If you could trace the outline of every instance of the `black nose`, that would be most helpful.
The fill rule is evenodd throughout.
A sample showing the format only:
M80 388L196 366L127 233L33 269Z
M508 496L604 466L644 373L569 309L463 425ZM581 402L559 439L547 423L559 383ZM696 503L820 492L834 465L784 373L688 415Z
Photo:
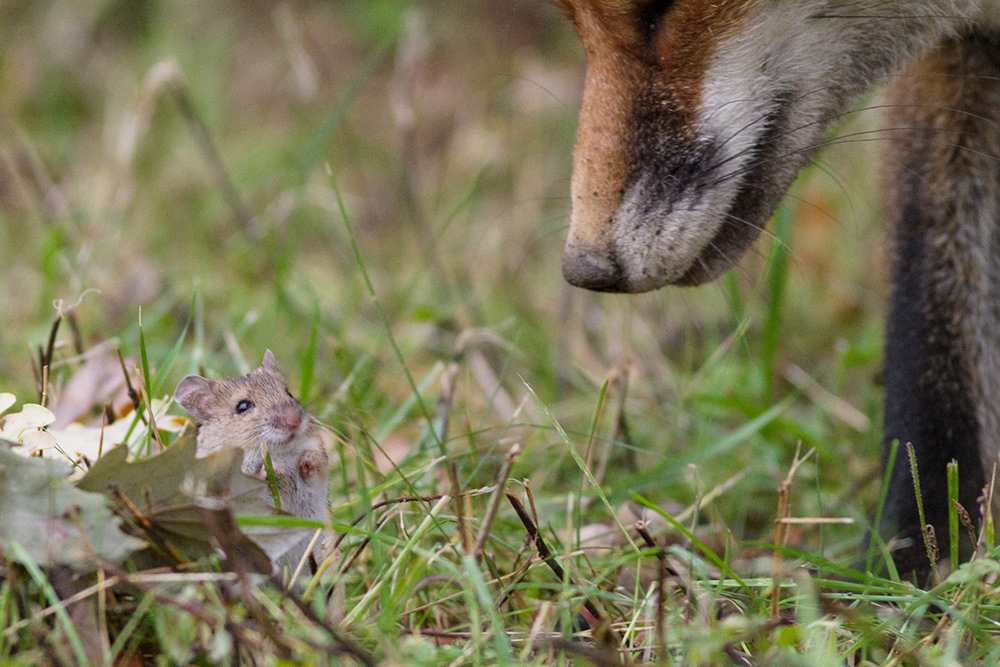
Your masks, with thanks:
M594 291L605 292L620 292L625 291L624 276L613 252L605 250L598 250L576 246L568 246L565 251L562 263L562 272L565 279L572 285Z

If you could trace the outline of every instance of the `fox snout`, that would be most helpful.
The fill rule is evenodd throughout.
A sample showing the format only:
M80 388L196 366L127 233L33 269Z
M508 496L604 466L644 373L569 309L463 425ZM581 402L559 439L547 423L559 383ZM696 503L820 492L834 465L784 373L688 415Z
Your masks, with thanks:
M743 203L719 201L728 193L713 190L714 167L721 141L713 137L692 138L671 128L674 120L666 110L661 118L650 118L640 110L632 110L635 127L624 149L621 174L600 186L612 192L614 197L601 197L600 190L589 185L593 148L587 145L587 127L582 125L578 145L573 187L573 214L562 266L564 278L573 285L597 291L618 292L644 292L672 284L696 284L715 277L728 257L737 256L758 234L761 227L729 225L719 212ZM734 249L731 255L722 248ZM634 119L647 116L646 121Z
M714 279L737 262L763 230L798 173L822 145L830 123L846 115L857 97L925 43L935 26L931 18L916 20L906 34L895 34L892 21L838 19L847 5L867 12L861 0L629 0L560 0L582 38L588 67L573 162L571 222L563 259L563 276L574 285L598 291L643 292L669 285L695 285ZM892 48L872 48L872 44L892 44Z
M571 224L563 259L563 275L570 284L597 291L644 292L670 284L694 284L714 278L732 263L759 233L763 224L729 224L745 217L747 201L738 199L740 179L718 179L726 170L726 160L743 141L728 141L724 131L732 113L711 120L706 113L713 84L708 73L723 39L739 30L739 22L752 3L731 1L703 2L614 3L607 0L564 0L564 5L582 37L587 56L587 71L573 164ZM753 100L737 100L736 108L752 106Z

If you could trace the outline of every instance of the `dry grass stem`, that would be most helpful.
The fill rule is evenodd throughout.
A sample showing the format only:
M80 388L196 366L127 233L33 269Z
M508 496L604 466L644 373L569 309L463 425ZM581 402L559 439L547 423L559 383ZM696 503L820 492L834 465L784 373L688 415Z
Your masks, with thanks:
M493 492L490 496L486 510L476 538L475 545L471 553L474 557L479 558L490 534L493 522L499 507L500 499L504 493L504 489L514 464L521 451L520 445L515 444L510 449L495 479L495 486Z

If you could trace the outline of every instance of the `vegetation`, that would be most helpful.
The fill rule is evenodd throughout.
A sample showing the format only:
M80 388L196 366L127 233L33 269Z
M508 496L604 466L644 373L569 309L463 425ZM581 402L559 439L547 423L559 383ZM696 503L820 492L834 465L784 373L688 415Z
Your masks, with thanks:
M558 268L569 208L568 177L583 66L583 50L552 2L369 1L12 0L0 5L0 388L25 404L42 403L99 434L104 422L124 421L138 459L180 436L183 409L168 406L152 430L139 421L189 371L222 378L248 372L271 348L307 409L328 428L335 453L330 489L336 554L293 586L242 575L234 553L163 566L121 559L114 549L46 564L11 535L11 526L55 518L77 528L72 515L18 503L12 478L50 480L72 504L84 504L56 474L0 462L0 664L240 664L529 665L610 664L941 665L997 664L1000 611L992 585L1000 569L986 543L974 561L921 587L882 572L885 545L864 540L881 496L880 370L886 245L870 167L878 142L832 145L801 181L755 252L716 285L627 297L587 294L564 285ZM877 111L859 111L845 132L877 128ZM243 523L296 524L237 513ZM58 442L70 428L54 423L49 430Z

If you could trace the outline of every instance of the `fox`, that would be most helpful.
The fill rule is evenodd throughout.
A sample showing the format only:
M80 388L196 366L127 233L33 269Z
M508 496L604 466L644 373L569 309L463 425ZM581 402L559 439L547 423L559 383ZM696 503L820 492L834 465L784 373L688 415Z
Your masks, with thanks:
M884 127L871 139L880 141L885 211L889 226L890 284L884 358L885 404L883 422L885 452L898 440L901 454L890 472L880 531L900 572L925 573L938 564L930 563L905 445L914 449L926 523L933 528L943 555L948 553L947 463L959 462L959 501L974 517L980 512L984 487L992 482L1000 453L1000 0L556 0L578 31L587 63L570 182L570 224L562 259L562 275L572 285L600 292L642 293L670 285L689 286L710 282L732 267L762 233L795 178L825 144L835 123L853 113L863 95L885 84Z

